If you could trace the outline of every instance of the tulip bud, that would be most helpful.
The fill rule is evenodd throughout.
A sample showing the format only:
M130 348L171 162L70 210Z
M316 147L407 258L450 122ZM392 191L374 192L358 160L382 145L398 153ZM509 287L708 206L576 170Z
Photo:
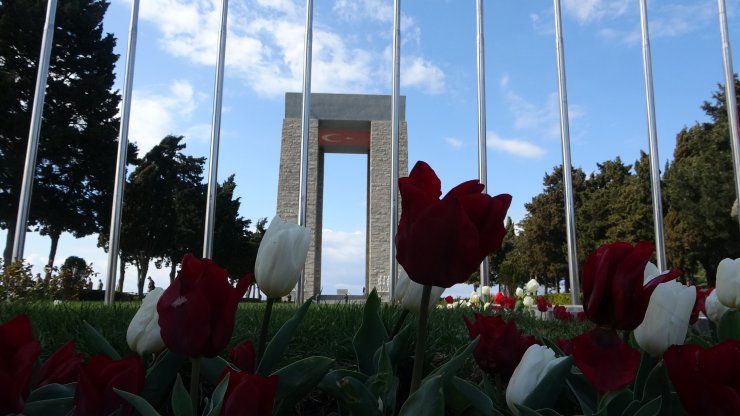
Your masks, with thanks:
M515 292L515 296L518 298L520 298L524 297L524 290L522 288L518 287Z
M725 312L731 310L719 301L717 293L717 289L715 289L706 297L705 304L706 314L709 319L716 324L719 324L720 321Z
M531 294L536 294L540 286L539 284L535 279L531 279L526 285L526 291Z
M528 308L532 307L534 304L534 298L531 296L525 296L523 300L523 305Z
M561 386L571 366L571 358L567 356L556 358L554 352L549 348L535 344L530 346L523 355L510 380L506 390L506 403L513 414L520 415L519 409L515 405L520 405L538 409L549 407L554 404L560 389L556 386Z
M490 286L482 286L481 290L481 294L484 296L490 296L491 294L491 290Z
M474 305L478 305L480 302L480 298L477 292L472 292L469 299L469 302Z
M734 309L740 309L740 259L732 259L726 258L719 263L716 275L716 295L720 303L729 308Z
M164 348L164 343L161 337L158 321L159 317L157 310L157 302L165 290L161 288L156 288L147 294L143 300L141 305L129 325L126 336L127 342L131 350L142 356L148 354L158 352Z
M276 215L271 222L259 246L255 264L255 277L260 290L269 298L278 299L289 294L297 284L307 256L311 235L310 230L299 225L285 222Z
M418 314L420 310L422 293L424 286L411 280L405 270L399 267L398 280L396 286L395 299L400 302L403 308ZM442 294L445 288L432 286L428 306L428 311L431 312Z
M691 312L693 308L697 292L693 286L686 286L676 281L670 281L658 285L652 294L643 321L634 331L635 338L640 347L654 357L660 357L670 345L680 345L684 342Z

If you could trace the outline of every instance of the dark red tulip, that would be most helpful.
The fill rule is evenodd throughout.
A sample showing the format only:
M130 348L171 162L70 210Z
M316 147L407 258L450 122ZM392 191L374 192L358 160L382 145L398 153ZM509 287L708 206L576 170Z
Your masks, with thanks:
M425 162L417 162L408 177L399 179L399 189L402 199L402 212L396 237L397 259L412 280L420 284L449 288L455 284L464 282L475 271L486 256L500 247L506 232L503 222L512 197L504 193L494 197L481 193L485 187L476 180L465 182L455 187L440 201L441 183L434 171Z
M268 416L272 415L274 400L277 388L278 376L275 375L267 377L259 375L254 375L241 371L236 371L227 367L222 374L220 380L229 373L229 380L222 408L221 415L228 416Z
M513 310L516 306L517 299L514 297L509 297L503 296L501 300L500 299L500 304L505 308Z
M445 297L445 302L448 304L452 304L454 302L454 298L452 296L449 296Z
M190 357L212 357L218 355L227 345L232 335L236 310L239 300L245 293L254 280L252 273L240 280L235 288L229 283L226 271L209 259L199 260L191 254L186 254L183 259L181 269L173 283L164 291L157 304L162 340L171 351L184 354Z
M646 284L643 284L645 267L654 251L654 244L647 242L640 242L634 247L629 243L618 242L603 245L590 254L583 268L583 282L584 310L589 319L597 324L623 330L633 330L642 322L651 294L658 284L675 279L681 274L680 270L675 269L654 278Z
M621 388L634 380L640 363L640 353L622 341L616 331L610 328L601 328L597 327L570 340L570 345L563 343L561 348L569 349L574 359L574 363L600 394Z
M707 415L726 416L737 415L740 408L740 340L726 340L706 350L694 344L675 345L668 348L663 357L671 381L685 409L689 415Z
M706 299L713 289L714 288L709 288L706 290L701 290L699 286L695 286L696 290L696 296L695 303L690 316L689 324L694 325L698 320L700 312L706 316Z
M492 376L499 375L503 382L508 382L522 357L529 346L537 343L533 336L523 336L517 328L514 320L506 321L500 316L484 316L476 313L474 322L470 322L465 316L464 319L469 331L470 340L480 336L479 342L473 351L473 355L479 367Z
M247 340L233 347L228 355L229 361L235 365L241 371L253 374L255 369L255 352L254 347L251 341Z
M579 321L585 321L588 319L585 312L583 311L579 311L576 315L576 319Z
M573 354L574 344L572 339L563 339L557 338L556 341L556 346L566 355L571 355Z
M556 305L553 309L553 314L556 319L560 320L569 321L573 318L571 313L567 311L567 309L562 305Z
M547 301L545 297L541 296L537 298L537 307L538 311L543 312L547 312L552 305L551 303Z
M89 416L108 415L120 408L124 409L122 414L132 414L132 407L112 389L114 388L138 395L143 389L145 379L144 370L137 356L131 356L116 361L104 355L96 355L91 358L89 362L81 367L79 378L74 398L75 410L74 414L78 416Z
M40 345L33 335L30 321L27 315L20 315L0 326L0 414L15 413L20 413L30 392L30 384L33 367L40 353Z
M61 347L55 352L41 365L38 375L38 386L57 383L60 384L65 384L77 381L79 371L83 357L80 353L74 354L75 341L71 340Z

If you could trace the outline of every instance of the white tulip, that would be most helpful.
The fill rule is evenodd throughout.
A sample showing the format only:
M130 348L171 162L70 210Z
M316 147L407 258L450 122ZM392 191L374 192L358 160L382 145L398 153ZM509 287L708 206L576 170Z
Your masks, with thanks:
M490 296L491 294L491 290L490 286L482 286L481 291L482 296Z
M670 345L682 345L685 339L690 317L696 298L696 291L694 286L686 286L674 280L663 283L657 286L650 298L643 322L634 330L635 339L640 347L654 357L660 357Z
M719 263L716 275L716 286L715 290L719 301L725 306L732 309L740 309L740 259L732 259L726 258Z
M535 302L533 297L531 296L525 296L523 300L523 305L528 308L532 307L533 306Z
M162 288L156 288L147 294L143 300L141 305L129 325L126 335L126 340L131 350L142 356L160 351L164 348L164 343L160 334L160 328L158 324L158 313L156 307L159 299L164 291Z
M526 285L526 291L531 294L537 294L537 292L540 286L538 282L535 279L531 279Z
M480 299L479 295L475 292L472 292L469 301L472 305L476 305L480 304Z
M267 298L278 299L288 295L296 286L305 263L310 243L311 233L309 229L292 223L285 222L276 215L272 220L259 246L255 264L255 279L260 290L266 294Z
M518 298L520 298L524 297L524 290L522 288L518 287L515 292L515 296Z
M395 300L400 302L403 308L418 314L421 306L421 299L424 286L411 280L405 270L399 267L398 280L396 285ZM432 286L429 301L427 307L429 312L433 310L445 288Z
M717 294L717 289L715 289L706 297L705 304L705 308L707 317L716 324L719 324L720 321L725 312L729 311L730 309L719 301Z
M538 386L542 383L544 378L559 364L570 357L566 356L556 358L554 352L547 347L535 344L531 346L527 349L515 370L510 380L506 390L506 401L508 408L516 415L520 414L515 405L524 405Z

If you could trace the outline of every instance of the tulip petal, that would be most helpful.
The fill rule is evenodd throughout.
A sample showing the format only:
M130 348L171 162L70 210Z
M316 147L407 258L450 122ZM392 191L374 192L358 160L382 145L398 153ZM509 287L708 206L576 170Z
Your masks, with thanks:
M636 376L640 361L640 353L621 340L616 331L597 327L572 339L574 363L581 370L584 375L601 394L618 389L632 382Z

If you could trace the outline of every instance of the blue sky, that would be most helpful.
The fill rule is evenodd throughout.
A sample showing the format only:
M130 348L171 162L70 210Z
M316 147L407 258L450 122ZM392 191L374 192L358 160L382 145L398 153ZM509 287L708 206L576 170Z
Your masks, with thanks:
M561 162L552 1L531 1L485 2L487 137L489 193L512 193L513 201L509 213L516 222L523 218L525 203L542 190L542 177ZM219 169L219 181L235 173L244 216L254 220L275 214L281 128L285 92L301 91L305 2L290 0L230 0ZM406 96L410 167L419 159L431 164L441 179L444 191L465 180L477 178L475 0L407 0L402 3L401 94ZM648 147L642 68L638 0L562 0L562 8L573 164L591 173L598 163L619 156L630 164ZM213 0L145 0L141 2L130 135L144 153L168 134L185 135L188 154L208 157L220 3ZM707 119L699 107L724 80L716 2L705 0L653 0L649 8L660 166L672 157L675 135L682 128ZM312 92L391 94L392 0L336 0L315 2ZM323 284L326 295L341 287L359 295L364 284L365 156L329 154L326 160L325 181ZM121 89L131 0L113 0L105 20L105 29L118 37L117 88ZM71 254L92 261L96 270L104 274L108 256L96 246L94 237L77 240L65 235L59 246L58 264ZM50 240L29 234L25 254L31 264L44 264ZM727 0L731 44L740 49L740 0ZM163 286L167 280L166 272L153 269L150 274ZM135 281L133 269L127 273L125 290L134 291ZM453 287L448 293L468 295L469 286Z

